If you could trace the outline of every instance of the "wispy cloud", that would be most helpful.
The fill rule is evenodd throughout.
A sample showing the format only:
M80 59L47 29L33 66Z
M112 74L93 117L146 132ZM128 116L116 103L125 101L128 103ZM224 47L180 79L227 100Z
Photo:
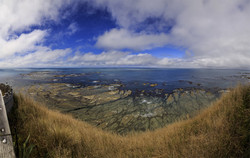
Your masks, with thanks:
M66 34L71 35L77 32L79 29L76 22L71 23L69 26L68 26Z

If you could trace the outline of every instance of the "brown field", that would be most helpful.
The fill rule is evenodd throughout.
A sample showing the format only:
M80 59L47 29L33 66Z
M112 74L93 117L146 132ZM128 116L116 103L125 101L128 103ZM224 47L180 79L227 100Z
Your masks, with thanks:
M19 146L21 146L27 137L30 135L29 141L26 147L27 148L31 145L36 145L32 150L31 157L56 157L60 158L77 157L85 157L89 158L94 157L108 157L112 158L127 157L153 157L157 158L164 157L188 157L192 158L211 157L250 157L250 85L246 86L239 86L224 96L208 108L195 117L187 120L177 122L157 130L140 133L135 133L123 136L101 130L86 123L75 119L71 116L47 109L45 106L19 94L14 97L18 106L13 113L15 117L11 122L16 125Z

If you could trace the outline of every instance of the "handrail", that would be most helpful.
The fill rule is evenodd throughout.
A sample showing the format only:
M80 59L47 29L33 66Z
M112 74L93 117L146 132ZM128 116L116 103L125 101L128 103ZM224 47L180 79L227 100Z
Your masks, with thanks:
M15 158L15 155L13 145L11 133L7 116L6 108L5 105L1 90L0 91L0 158Z

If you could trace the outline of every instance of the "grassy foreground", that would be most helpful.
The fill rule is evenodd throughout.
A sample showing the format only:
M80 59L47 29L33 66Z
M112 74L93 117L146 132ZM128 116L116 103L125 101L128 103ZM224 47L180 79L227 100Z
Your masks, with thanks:
M18 140L19 144L23 144L26 138L30 135L26 147L32 145L36 146L32 149L31 157L57 157L61 158L76 157L115 157L199 157L250 157L250 86L240 86L229 93L225 95L218 101L195 117L185 121L181 121L160 129L154 131L150 131L142 133L138 133L122 136L101 130L86 123L75 119L71 116L47 109L46 107L26 97L19 95L15 97L18 106L13 113L15 117L11 122L16 125Z

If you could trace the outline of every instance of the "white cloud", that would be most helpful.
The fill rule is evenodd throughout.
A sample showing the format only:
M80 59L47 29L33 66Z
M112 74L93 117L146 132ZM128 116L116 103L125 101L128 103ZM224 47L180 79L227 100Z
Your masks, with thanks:
M43 64L51 62L57 63L56 59L60 56L65 56L70 49L63 49L50 50L52 49L43 45L43 41L46 40L46 35L48 35L49 30L31 29L32 26L41 26L45 24L49 21L59 22L60 20L59 16L61 13L61 9L70 4L71 0L26 0L18 1L20 0L0 0L0 63L1 67L6 67L27 66L31 67L36 65ZM73 34L76 30L76 27L74 25L70 25L69 29Z
M125 0L127 1L121 0L96 0L92 1L93 0L89 1L91 2L95 5L102 8L107 8L111 13L114 19L116 19L117 23L121 26L125 28L128 28L139 23L144 21L146 18L151 17L156 17L163 16L161 15L167 11L164 10L168 9L168 6L171 1L167 0Z
M102 0L81 0L83 1L63 0L0 0L0 66L13 66L12 62L20 66L57 66L114 65L120 66L124 65L151 66L176 67L250 67L250 2L246 0L173 0ZM33 30L32 26L43 26L46 22L51 21L59 23L61 18L65 18L70 15L70 11L65 12L62 16L62 9L70 5L78 6L76 4L87 1L95 7L106 9L109 11L119 27L109 30L97 38L96 46L108 50L100 54L88 53L83 54L79 53L72 57L68 57L71 49L58 49L54 50L45 46L43 42L49 33L49 30ZM145 50L166 45L172 45L187 48L187 54L193 54L181 59L157 58L149 53L134 54L129 52L121 52L120 50L126 49L137 50ZM79 29L75 22L68 26L68 34L70 35L74 33Z
M67 34L70 35L71 35L77 32L78 30L78 28L77 23L74 22L70 24L67 29L68 29L68 30Z
M9 41L1 40L0 38L0 59L3 58L5 58L15 54L16 53L21 54L29 52L27 51L32 51L36 49L37 45L37 44L41 43L46 34L46 31L36 30L35 30L30 33L24 34L22 34L15 39L7 40Z
M107 49L115 49L117 50L127 48L125 49L142 50L149 49L151 48L163 46L167 44L169 40L168 41L168 36L163 33L159 34L152 34L136 33L132 33L127 30L123 29L113 29L108 32L105 32L102 36L98 37L98 39L96 45L96 46Z
M0 12L1 10L0 19L0 36L5 39L8 38L9 35L18 31L29 30L30 26L35 25L42 25L46 20L50 20L57 21L59 16L59 10L64 6L69 4L71 0L44 0L46 1L40 0L21 0L23 1L15 0L1 0L0 3Z
M169 44L169 45L180 46L185 48L192 53L194 57L180 61L185 63L187 61L195 67L198 66L204 67L208 66L219 67L250 67L250 2L247 0L234 0L230 1L224 0L207 0L203 1L197 0L153 0L139 0L135 1L131 0L118 0L114 1L110 0L99 0L93 2L94 5L103 7L110 11L113 17L121 28L120 30L115 29L111 30L98 38L97 45L108 49L121 49L126 48L140 50L156 47ZM161 23L152 22L153 24L147 22L148 19L157 19L161 19ZM162 38L157 31L168 33L163 34L166 40L162 40ZM154 24L155 31L147 28ZM139 26L142 31L139 33L134 33L138 28ZM162 25L170 26L165 28L162 29ZM148 34L152 37L152 41ZM167 29L171 26L170 30Z
M73 65L82 66L146 66L144 65L149 66L156 64L153 62L157 61L157 59L151 55L146 53L142 54L133 54L129 52L111 51L107 51L109 52L103 52L100 54L88 53L82 54L78 53L74 56L69 59L68 61L72 63Z
M69 58L68 62L69 61L75 63L77 65L92 65L90 64L97 65L104 65L108 63L116 61L128 55L128 53L126 52L110 51L112 52L103 52L100 54L95 54L91 52L82 54L83 53L77 52L73 57Z
M221 58L188 58L184 59L176 58L159 58L155 57L151 54L145 53L134 54L130 52L112 51L103 52L99 54L95 54L91 52L87 53L83 53L79 52L72 56L72 49L58 49L52 50L47 47L38 47L34 53L29 53L24 55L16 56L9 57L4 60L0 60L0 67L45 67L73 67L96 66L135 66L158 67L181 68L207 68L205 67L215 68L219 67L224 68L232 68L245 66L245 68L248 68L249 60L243 56L238 56L238 58L232 59L221 60Z
M73 51L70 49L58 49L52 50L46 47L39 47L35 52L20 56L15 56L7 58L4 60L0 61L0 67L43 67L58 67L63 66L65 61L64 60L65 56L71 53Z

